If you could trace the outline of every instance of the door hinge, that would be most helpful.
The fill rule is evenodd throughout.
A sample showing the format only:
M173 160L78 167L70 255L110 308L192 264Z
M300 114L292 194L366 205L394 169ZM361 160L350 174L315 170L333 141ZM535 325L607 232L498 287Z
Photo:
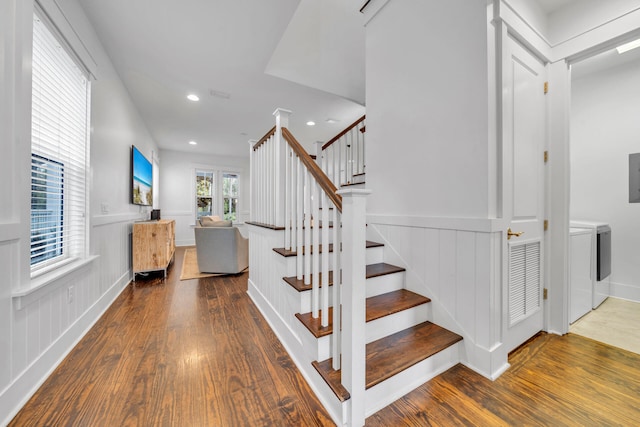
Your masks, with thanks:
M544 231L547 231L548 229L549 221L545 219L544 222Z
M546 163L547 163L549 159L549 155L548 151L545 150L543 156L545 164Z
M548 82L544 82L544 94L547 94L549 89L549 84Z
M547 288L543 288L543 300L547 300L548 298L548 290Z

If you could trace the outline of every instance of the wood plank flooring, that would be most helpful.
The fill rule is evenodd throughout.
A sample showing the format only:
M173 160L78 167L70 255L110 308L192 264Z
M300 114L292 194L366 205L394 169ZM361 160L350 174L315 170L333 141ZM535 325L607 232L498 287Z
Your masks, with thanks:
M511 368L494 382L484 378L462 365L458 365L410 393L367 419L367 426L590 426L637 426L640 422L640 355L606 345L572 334L561 336L541 334L510 355Z
M184 249L178 249L167 280L159 278L138 279L135 286L129 286L13 420L11 426L324 426L333 424L328 414L310 389L290 358L247 295L247 274L179 281Z
M178 248L175 261L165 282L158 277L138 280L135 287L129 286L12 421L11 426L328 426L333 424L260 314L246 295L247 275L178 281L184 249ZM367 426L499 426L503 425L566 426L638 425L640 416L640 355L611 347L569 333L565 336L541 335L510 355L511 368L493 383L460 365L441 375L367 419Z

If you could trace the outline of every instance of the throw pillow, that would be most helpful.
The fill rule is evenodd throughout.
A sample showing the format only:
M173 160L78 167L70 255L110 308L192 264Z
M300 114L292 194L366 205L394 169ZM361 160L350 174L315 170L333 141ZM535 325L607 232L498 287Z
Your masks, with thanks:
M221 221L220 217L216 215L217 216L202 216L200 219L200 225L203 226L211 226L210 224L212 223Z

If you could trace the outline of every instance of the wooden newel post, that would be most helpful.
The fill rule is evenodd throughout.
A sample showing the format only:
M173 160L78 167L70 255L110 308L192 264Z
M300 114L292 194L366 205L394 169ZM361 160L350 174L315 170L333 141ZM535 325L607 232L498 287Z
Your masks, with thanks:
M281 227L285 226L285 202L286 192L285 188L286 182L285 172L286 162L286 150L287 142L283 139L282 132L283 127L287 128L289 126L288 119L292 112L289 110L278 108L273 113L276 119L275 146L274 170L275 178L274 198L275 202L275 212L274 225Z
M365 362L366 352L365 313L366 249L366 198L372 190L360 189L338 190L342 198L342 344L342 380L343 384L350 394L349 426L357 427L365 425Z

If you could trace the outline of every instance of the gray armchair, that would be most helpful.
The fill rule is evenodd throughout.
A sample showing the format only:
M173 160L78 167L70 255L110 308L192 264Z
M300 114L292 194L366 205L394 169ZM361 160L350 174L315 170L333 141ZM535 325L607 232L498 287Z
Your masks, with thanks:
M237 227L203 227L199 226L194 229L195 233L196 248L199 271L209 273L224 273L233 274L240 273L248 267L248 239L243 237Z

